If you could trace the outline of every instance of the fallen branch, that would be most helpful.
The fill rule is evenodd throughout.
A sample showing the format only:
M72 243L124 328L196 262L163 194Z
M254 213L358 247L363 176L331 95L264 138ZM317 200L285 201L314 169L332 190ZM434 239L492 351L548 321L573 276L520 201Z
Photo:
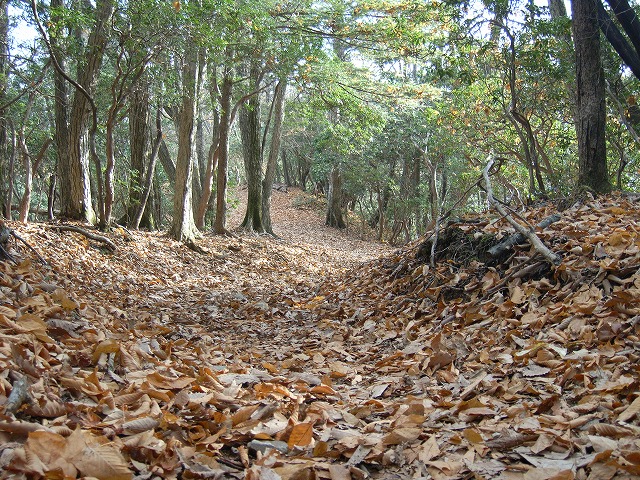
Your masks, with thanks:
M29 398L28 390L29 384L26 376L22 376L20 379L14 382L11 392L5 404L5 415L14 414Z
M25 240L21 237L14 231L12 229L11 234L11 235L18 240L22 242L36 255L43 265L48 265L47 261L36 251L34 247L33 247Z
M532 228L528 229L524 227L516 221L513 218L499 202L497 202L493 195L491 184L489 177L489 172L494 162L493 158L490 156L486 166L483 171L483 175L485 182L485 186L487 194L487 198L491 206L495 209L515 228L517 232L524 236L534 248L539 253L547 260L551 263L558 265L561 261L561 257L555 254L549 250L535 233Z
M493 257L499 257L511 250L514 246L522 243L526 240L526 236L520 233L508 236L506 239L490 248L487 252ZM536 226L540 228L545 228L561 219L561 215L555 214L544 219Z
M66 226L57 226L51 227L60 231L69 231L81 234L89 239L103 243L111 251L116 251L117 247L111 240L104 236L92 233L79 227L73 226Z

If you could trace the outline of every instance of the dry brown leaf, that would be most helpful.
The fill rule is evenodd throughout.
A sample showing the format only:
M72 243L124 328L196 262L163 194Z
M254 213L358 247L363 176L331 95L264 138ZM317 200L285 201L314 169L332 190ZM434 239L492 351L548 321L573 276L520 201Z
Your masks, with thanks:
M292 449L296 446L303 447L308 446L311 442L313 438L313 423L301 423L294 426L289 436L288 443L289 448Z
M100 358L101 355L104 354L117 353L120 349L120 342L114 339L108 339L99 343L96 347L93 354L92 359L93 363L96 364Z
M84 476L96 477L100 480L129 480L133 477L133 473L129 469L128 463L121 454L115 445L108 443L106 438L95 437L80 430L76 430L68 439L62 456L75 466Z
M150 430L154 430L160 423L155 419L151 417L144 417L131 420L126 422L122 424L121 428L123 433L127 435L135 434Z
M410 427L403 427L401 428L396 428L387 434L383 439L383 444L388 445L396 445L400 444L414 441L419 438L422 432L422 428Z
M635 398L635 399L618 417L618 421L626 422L630 420L636 416L640 413L640 396Z

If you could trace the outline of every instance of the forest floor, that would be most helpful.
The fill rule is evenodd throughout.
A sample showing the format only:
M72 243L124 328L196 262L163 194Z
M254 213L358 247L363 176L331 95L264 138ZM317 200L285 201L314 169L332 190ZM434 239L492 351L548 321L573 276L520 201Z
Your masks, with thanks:
M583 200L560 212L560 220L537 232L545 243L564 258L559 266L548 266L524 245L498 261L480 261L476 239L499 239L513 232L506 222L482 217L468 218L450 226L442 237L435 266L431 266L422 240L398 250L372 241L363 227L341 232L324 226L320 199L296 190L274 192L273 215L277 239L238 232L237 238L206 235L197 242L206 252L197 253L159 233L110 231L116 251L76 233L58 231L55 224L9 225L48 261L47 267L18 242L9 249L19 263L2 262L0 297L0 478L186 478L307 479L422 478L586 479L637 478L640 474L640 203L636 197L614 196ZM533 225L559 209L551 203L522 213ZM243 200L229 218L230 227L241 223Z

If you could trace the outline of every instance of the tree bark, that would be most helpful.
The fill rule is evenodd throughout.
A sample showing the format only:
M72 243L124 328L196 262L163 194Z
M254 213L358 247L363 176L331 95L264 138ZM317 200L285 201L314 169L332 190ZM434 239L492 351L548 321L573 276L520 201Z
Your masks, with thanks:
M95 119L95 107L90 98L94 91L108 39L108 24L114 9L114 0L97 0L95 11L95 25L89 37L85 52L85 61L78 65L78 83L85 91L76 90L71 110L69 132L69 174L71 182L69 195L61 205L63 215L72 219L85 220L95 224L96 217L92 206L89 161L89 153L95 154L95 121L93 127L89 133L88 124L89 114L93 113ZM99 181L98 190L102 188ZM100 168L96 174L100 175ZM98 159L94 156L96 164Z
M286 88L286 78L282 78L275 87L274 98L274 114L270 148L264 178L262 182L262 224L265 232L274 235L270 211L272 190L276 171L277 162L280 150L280 146L282 134L282 127L284 119L284 108Z
M9 20L8 13L8 0L0 0L0 104L4 105L6 102L6 93L8 85L9 40L8 33ZM0 110L0 213L9 219L11 218L10 205L7 209L5 203L7 196L8 173L6 170L8 159L8 141L7 130L6 109Z
M342 229L347 227L343 218L342 209L342 178L340 170L338 166L334 166L331 171L329 178L329 185L327 199L328 204L327 209L325 224L329 226Z
M220 147L220 138L221 118L219 105L221 100L215 69L211 76L210 96L214 119L214 124L213 133L206 160L206 166L202 178L202 193L197 206L195 218L196 226L202 231L204 230L206 214L210 207L212 198L213 184L218 163ZM202 145L203 150L205 145Z
M188 244L192 244L199 234L194 221L192 191L194 168L194 124L196 104L195 99L198 58L193 44L187 46L182 73L182 99L179 113L178 150L176 165L176 178L173 209L173 221L171 231L173 238Z
M573 32L576 52L577 104L576 126L579 158L578 181L579 188L585 187L599 193L605 193L611 190L606 161L605 124L606 120L604 72L602 67L600 53L600 38L597 20L597 0L572 0Z
M175 187L176 177L176 165L172 158L169 150L164 139L162 139L159 146L158 155L158 159L159 159L164 171L168 178L171 185Z
M228 160L229 138L231 123L231 110L233 83L232 73L230 68L226 68L223 79L220 100L221 113L218 152L218 159L216 184L216 215L214 223L214 232L217 234L223 234L227 233L226 226L226 214L227 206L226 202L228 173Z
M143 81L133 90L130 101L129 114L129 138L131 162L131 176L129 186L129 200L126 214L125 223L133 228L143 227L149 229L153 228L153 222L149 211L143 210L140 220L136 218L142 204L143 190L146 190L149 171L148 166L145 174L145 164L148 158L152 157L149 152L149 90L147 82ZM151 178L153 178L153 172L151 168Z
M245 216L241 228L258 232L264 232L261 217L261 189L262 167L262 151L260 137L261 128L260 121L260 100L258 95L253 95L241 108L239 122L241 134L243 155L247 187L247 204ZM252 88L257 86L255 82L257 75L257 66L252 64L250 74L253 83Z
M150 228L154 228L154 220L152 212L153 208L147 208L151 194L158 155L160 145L162 141L161 116L161 108L159 107L156 114L156 135L153 141L152 148L149 156L143 191L140 198L139 204L135 213L130 222L130 227L135 229L139 228L144 215L149 218L145 220L145 227Z
M597 2L598 14L598 21L600 29L614 49L636 77L640 79L640 56L637 49L637 42L633 42L636 48L632 46L620 31L609 15L600 1ZM625 30L634 26L635 22L628 23L628 20L624 25ZM632 40L634 40L633 29L628 37ZM622 18L626 19L628 17L623 13ZM618 4L627 2L617 2ZM617 5L618 9L621 6ZM620 15L617 16L620 20ZM633 12L631 8L628 9Z
M548 4L550 11L551 17L552 19L563 18L567 16L567 12L564 0L548 0Z
M32 91L29 95L23 119L17 134L17 141L22 159L25 172L24 188L19 207L19 221L23 223L27 223L30 205L33 179L32 165L31 156L28 149L25 136L25 127L31 113L32 108L35 101L36 92Z
M55 135L54 139L56 152L57 169L56 182L60 187L60 207L62 213L70 210L71 174L68 154L69 150L69 100L68 83L57 67L53 69L54 90L55 94L54 100ZM64 31L60 31L55 35L49 35L52 48L52 56L55 56L59 67L62 71L66 71L66 55L62 46L65 39L60 37ZM51 0L51 6L53 10L52 23L55 24L60 21L59 16L56 12L63 6L63 0Z
M8 157L8 168L7 175L8 179L7 186L7 192L5 202L5 218L12 219L13 188L14 188L14 171L16 151L16 135L15 128L10 118L7 123L8 130L10 133L10 142L9 146L10 148Z

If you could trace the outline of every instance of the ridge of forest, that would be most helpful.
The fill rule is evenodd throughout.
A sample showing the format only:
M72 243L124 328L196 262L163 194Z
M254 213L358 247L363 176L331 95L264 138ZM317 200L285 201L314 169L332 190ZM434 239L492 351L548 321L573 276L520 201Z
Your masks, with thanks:
M309 195L274 192L274 224L289 222L280 239L245 234L237 238L206 237L200 241L208 253L200 254L160 234L115 230L106 234L117 248L113 252L79 234L56 231L56 224L9 225L49 262L45 266L19 242L8 250L20 263L1 262L0 351L0 478L140 478L352 479L387 478L624 479L640 476L640 311L636 305L640 294L640 201L636 195L585 196L561 211L551 202L520 213L532 225L558 212L561 218L536 232L542 241L563 259L556 267L542 261L531 247L520 245L499 259L488 259L485 251L514 232L501 218L474 215L449 222L438 240L434 265L428 257L431 233L397 251L358 239L353 233L324 227Z

